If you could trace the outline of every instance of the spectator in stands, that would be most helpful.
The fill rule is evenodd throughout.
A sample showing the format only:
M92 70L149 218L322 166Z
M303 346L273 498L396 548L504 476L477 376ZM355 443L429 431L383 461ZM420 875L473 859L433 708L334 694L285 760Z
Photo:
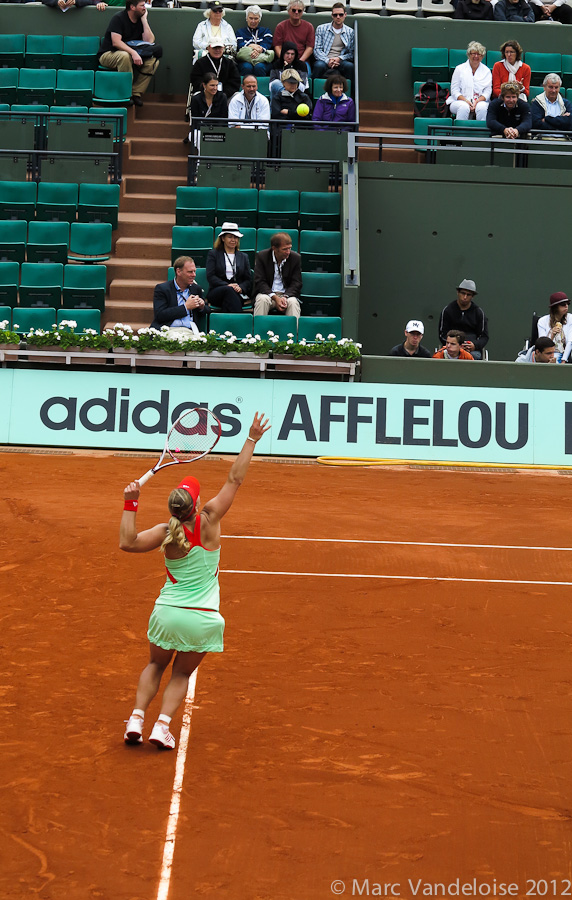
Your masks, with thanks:
M464 333L462 348L471 354L474 359L481 359L483 350L489 340L487 319L483 310L474 303L473 299L477 292L475 282L464 278L457 288L457 298L442 310L439 325L439 339L445 345L448 332L453 329Z
M202 78L201 90L191 95L189 112L190 126L194 120L211 117L215 119L226 119L228 115L228 101L226 96L219 88L219 82L215 72L207 72ZM196 128L190 131L188 137L182 141L186 144L192 142L198 148L200 130Z
M498 0L494 7L494 18L499 21L522 22L534 22L535 18L531 6L524 0Z
M424 324L419 320L410 320L405 327L405 341L393 347L390 352L391 356L410 358L431 358L432 355L429 350L422 346L421 342L424 332Z
M102 10L107 8L108 4L99 0L42 0L43 4L50 7L59 9L63 12L65 12L72 8L78 9L88 6L95 6L97 10Z
M536 21L556 21L565 24L572 24L572 8L563 0L556 0L552 3L544 3L543 0L530 0L534 16Z
M249 258L244 252L240 251L240 239L243 235L238 229L237 223L225 222L222 226L221 231L214 244L214 249L209 251L206 262L206 274L209 286L207 299L221 308L223 312L234 313L242 312L243 303L249 301L252 288L252 277Z
M455 10L453 14L453 18L477 21L494 20L493 6L490 0L458 0Z
M555 356L556 362L567 362L572 350L572 316L568 314L569 300L565 292L554 292L549 299L549 313L538 320L537 325L538 337L548 337L555 343Z
M269 86L271 100L282 88L281 74L286 69L295 69L298 73L300 77L300 88L305 91L309 89L309 80L308 71L305 63L300 62L297 48L295 44L289 41L285 41L280 55L275 62L270 74Z
M206 330L206 314L210 311L203 297L203 289L195 282L196 272L196 267L193 259L188 256L179 256L174 263L175 276L173 280L162 283L156 285L153 298L154 319L150 327L158 329L165 325L183 332L189 330L195 333Z
M341 2L335 2L332 8L332 22L318 26L315 33L313 77L327 77L332 70L336 70L349 79L354 79L354 29L345 24L346 14L345 5Z
M231 100L228 109L228 119L239 119L250 123L263 122L268 123L270 118L270 107L268 99L258 92L258 82L253 74L243 76L242 91L237 92ZM235 125L231 123L229 127L237 127L254 128L254 124Z
M224 54L232 58L235 56L237 48L237 40L233 29L227 22L223 21L225 10L220 0L211 0L204 12L205 21L198 25L193 36L193 64L206 53L214 38L221 40Z
M549 338L544 336L538 338L535 343L530 349L521 351L518 355L516 361L518 363L555 363L555 343Z
M532 122L532 128L553 132L569 132L572 128L572 103L560 95L562 80L556 73L546 75L543 81L544 92L536 96L531 104Z
M501 86L501 95L490 102L487 113L486 122L491 135L502 138L513 139L521 138L528 134L532 126L532 118L529 104L519 97L520 89L519 84L512 82L507 82Z
M300 90L300 77L296 69L285 69L282 74L282 90L274 95L271 102L271 118L278 120L303 121L307 120L312 109L312 102L309 95ZM298 112L299 107L307 107L309 112L304 115Z
M328 126L319 123L330 123L337 125L344 123L355 123L356 113L354 101L347 95L348 87L345 77L340 73L334 72L327 77L324 94L317 100L312 117L316 123L315 127L319 130L327 130ZM351 126L347 126L341 130L351 130Z
M266 26L261 26L262 10L257 4L246 8L246 18L247 26L237 31L236 35L237 43L237 62L240 74L244 76L250 74L263 77L268 76L275 55L272 49L273 34Z
M447 332L443 347L433 355L433 359L464 360L473 361L473 355L464 349L465 336L462 331L453 329Z
M510 82L519 86L521 100L527 100L529 95L531 75L530 66L522 62L522 46L515 40L510 40L503 43L500 48L502 59L493 64L492 75L492 98L500 97L501 85Z
M207 49L207 53L195 62L191 71L191 84L189 90L187 109L189 111L192 92L199 91L206 73L215 73L219 83L218 90L224 92L228 101L240 87L240 77L236 63L232 59L223 56L224 47L221 38L213 38Z
M447 101L453 115L460 121L475 118L481 121L485 121L489 98L491 94L492 78L491 70L484 65L482 61L486 53L486 48L478 42L472 42L468 45L467 52L468 61L455 67L452 77L450 95Z
M122 72L131 72L133 76L132 101L136 106L143 106L142 95L147 90L149 83L159 64L159 57L162 53L160 46L156 45L154 55L146 55L151 48L140 48L141 53L131 45L135 42L155 43L155 38L148 22L148 12L145 5L145 0L126 0L125 9L111 18L103 39L99 59L99 65Z
M271 236L270 248L259 252L256 257L254 275L254 315L268 315L272 309L279 313L299 317L301 312L299 297L302 289L301 256L292 250L292 239L287 233L279 232Z
M274 48L277 58L281 55L283 45L285 41L293 42L297 49L301 61L307 64L308 72L311 72L309 61L314 49L315 35L313 26L302 18L305 8L304 2L300 0L289 0L288 8L289 19L281 22L277 25L274 35Z

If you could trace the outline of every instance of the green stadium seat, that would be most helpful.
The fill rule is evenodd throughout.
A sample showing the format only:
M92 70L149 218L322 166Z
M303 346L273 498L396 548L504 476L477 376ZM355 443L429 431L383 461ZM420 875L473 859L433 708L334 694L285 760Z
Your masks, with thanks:
M113 229L117 229L120 194L120 186L116 184L86 184L79 185L78 218L79 222L111 223Z
M19 295L21 305L30 307L41 306L56 307L60 305L63 282L63 265L59 263L40 264L36 263L23 263L21 267Z
M109 259L112 248L112 227L111 223L75 222L71 224L68 260L88 264L100 263Z
M91 126L106 127L112 127L114 130L114 140L119 142L120 136L120 129L119 120L112 117L120 116L122 124L122 140L125 141L127 133L128 119L128 114L127 107L109 107L104 110L97 107L90 107L89 110L90 115L98 115L101 117L99 121L90 121Z
M300 196L297 190L263 190L259 192L258 203L258 226L279 230L289 228L298 229Z
M278 230L274 228L259 228L257 231L257 241L256 248L257 252L267 249L271 246L270 242L272 237ZM292 241L292 247L293 251L298 252L299 248L299 233L298 229L284 228L286 229L279 229L289 235Z
M25 34L0 34L0 67L15 67L19 68L24 66L25 50Z
M449 69L451 73L459 65L466 62L468 58L466 48L460 49L452 49L450 48L448 52L448 59Z
M270 95L270 91L269 86L270 78L267 76L256 76L258 85L258 92L268 99L269 99Z
M474 120L462 120L454 119L453 127L457 130L464 127L474 130L474 129L479 130L485 131L488 136L488 130L487 126L486 121Z
M58 69L60 65L63 48L63 40L62 36L58 34L52 35L27 35L26 41L25 64L26 67L48 69Z
M300 296L303 316L317 315L322 316L339 315L341 303L341 275L337 273L324 273L304 271L302 277L302 290Z
M31 329L49 331L56 325L56 309L48 307L20 307L13 312L13 330L27 335Z
M69 309L78 309L91 308L96 309L103 313L105 309L105 298L107 274L107 267L103 265L92 265L88 266L69 264L64 267L64 277L62 307Z
M307 272L339 272L341 264L341 232L327 231L318 232L303 230L300 235L300 252L302 259L302 271Z
M55 98L56 103L65 106L91 106L93 97L94 83L94 73L90 70L72 70L60 69L57 74Z
M566 91L565 95L567 100L571 100L572 102L572 88L568 88L570 89L566 89Z
M254 317L254 333L260 335L261 339L266 339L270 330L282 340L287 340L290 334L295 342L297 338L297 325L298 321L296 316L276 315L260 315Z
M205 266L206 258L209 250L213 248L213 228L210 226L177 226L173 226L172 237L171 264L179 256L183 255L192 257L197 265Z
M0 102L10 104L15 103L17 96L17 92L19 72L18 68L9 68L0 68Z
M315 100L319 99L323 94L325 90L326 78L314 78L312 84L312 98ZM348 84L348 96L352 94L352 79L346 79Z
M16 114L33 115L38 117L38 123L40 116L49 112L50 107L46 104L39 104L31 103L23 104L21 103L11 104L11 112Z
M493 65L498 61L502 60L502 56L499 50L488 50L486 56L486 65L492 70Z
M535 97L544 92L544 89L542 85L531 85L529 91L529 102L533 101Z
M560 53L547 53L525 52L524 61L531 67L531 85L541 85L544 78L547 74L552 73L560 74L562 65L562 58Z
M27 251L27 262L44 263L50 262L61 263L67 263L70 227L68 222L31 221L29 225Z
M10 104L8 103L0 103L0 111L3 112L10 112ZM0 72L3 71L0 68Z
M177 187L176 194L176 224L182 226L215 226L217 191L217 187L192 187Z
M40 182L38 186L38 195L36 216L41 221L61 221L74 222L76 218L78 199L78 185L73 183L62 183Z
M217 196L217 221L220 226L226 221L236 222L241 230L245 227L256 227L257 223L258 207L258 190L249 188L242 189L228 188L219 188Z
M12 324L12 308L7 306L0 306L0 330L11 330ZM6 325L2 325L5 321Z
M24 220L0 220L0 262L12 262L22 263L25 258L28 223Z
M96 331L99 335L101 327L101 314L99 309L77 309L72 310L62 308L57 310L57 323L58 327L63 321L75 321L76 325L73 329L74 333L79 334L84 334L88 328ZM66 332L71 332L73 328L67 325L62 330Z
M341 202L341 194L337 192L300 192L300 228L304 230L337 230L340 226Z
M209 289L208 281L206 275L206 267L197 267L195 279L197 284L204 290L205 297ZM169 281L174 279L175 275L175 271L173 266L170 266L168 270L167 280Z
M340 340L342 336L342 319L338 316L301 316L298 322L298 340L300 341L304 338L307 343L314 343L319 333L325 340L331 334L335 335L336 340Z
M452 132L453 121L452 118L426 118L416 117L414 120L414 143L424 150L428 146L437 146L437 142L432 142L427 137L429 130L437 126L438 130L435 134L442 132L446 134Z
M94 104L101 106L118 106L124 103L130 104L131 100L132 82L132 76L130 72L98 71L95 73L94 94Z
M567 89L572 87L572 55L562 54L561 61L561 75L563 84L563 88Z
M240 230L243 236L240 240L240 250L244 252L248 255L250 262L252 268L255 260L256 249L257 229L253 227L247 227L241 226ZM216 226L214 234L215 240L219 235L221 230L221 226Z
M99 36L64 36L63 41L63 50L61 60L61 68L77 70L80 69L88 69L94 71L98 65L98 55L100 40Z
M253 316L249 313L238 313L237 314L212 312L209 318L209 329L216 331L217 334L223 334L228 330L238 338L242 338L254 333Z
M37 186L35 182L16 182L0 181L0 218L5 219L22 219L29 220L35 217L37 190Z
M413 81L420 81L424 82L428 80L443 81L449 80L449 52L447 48L412 48L411 53L411 64Z
M3 306L7 305L13 307L17 305L18 298L19 266L17 262L0 262L0 302Z
M48 106L53 104L56 84L56 68L42 69L20 68L19 81L17 92L17 97L18 103L47 104Z

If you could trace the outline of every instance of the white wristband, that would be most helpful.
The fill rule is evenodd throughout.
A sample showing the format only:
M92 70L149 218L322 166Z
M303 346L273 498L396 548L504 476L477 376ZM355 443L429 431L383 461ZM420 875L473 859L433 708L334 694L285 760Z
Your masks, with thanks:
M246 439L246 440L251 441L255 444L256 442L255 440L248 436Z

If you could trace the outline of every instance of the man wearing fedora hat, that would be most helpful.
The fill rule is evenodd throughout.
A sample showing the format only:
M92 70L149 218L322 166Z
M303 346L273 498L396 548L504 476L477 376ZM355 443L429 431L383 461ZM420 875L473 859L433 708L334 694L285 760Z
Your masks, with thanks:
M390 352L391 356L410 358L431 358L432 353L420 344L424 333L424 324L419 320L410 320L405 327L405 341L393 347Z
M439 337L442 344L446 343L447 333L451 330L457 330L463 332L465 337L462 347L472 355L474 359L482 359L482 352L489 340L488 327L488 322L483 310L472 301L477 292L475 282L468 279L463 279L457 288L457 299L446 306L442 311L439 324Z
M237 224L232 222L224 222L221 231L214 244L214 249L209 251L206 262L206 275L209 286L209 291L207 295L209 302L221 308L222 312L233 313L242 312L243 304L249 302L252 289L252 276L249 257L239 249L240 239L243 235L239 230Z

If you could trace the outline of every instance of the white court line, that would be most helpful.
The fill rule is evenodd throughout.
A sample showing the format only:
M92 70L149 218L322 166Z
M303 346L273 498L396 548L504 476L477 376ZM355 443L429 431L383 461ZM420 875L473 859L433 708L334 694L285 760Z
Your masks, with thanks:
M223 535L224 540L233 539L284 541L305 542L309 543L320 542L335 544L349 543L354 544L368 544L410 546L444 547L459 548L498 549L505 549L545 551L571 551L572 547L533 546L523 545L500 545L457 543L380 540L344 539L332 538L317 538L282 536L234 535Z
M409 581L413 580L426 581L457 582L487 584L505 584L551 586L572 586L572 582L517 580L509 580L478 578L427 576L364 574L330 573L307 572L244 570L225 570L221 574L236 574L316 577L320 578L373 579Z
M172 795L166 833L159 886L156 900L167 900L169 891L171 874L175 845L185 764L191 727L191 720L197 677L197 668L189 678L185 702L182 727L180 733Z

